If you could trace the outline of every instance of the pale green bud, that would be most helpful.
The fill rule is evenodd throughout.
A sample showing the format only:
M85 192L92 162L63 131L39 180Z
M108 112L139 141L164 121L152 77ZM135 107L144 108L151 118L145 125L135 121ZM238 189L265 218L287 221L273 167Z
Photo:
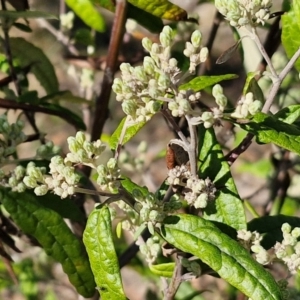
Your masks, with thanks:
M219 84L217 84L213 86L212 90L212 94L215 98L221 94L222 96L223 94L223 89L221 85Z
M24 177L25 173L26 173L26 169L22 166L17 166L14 171L15 175L17 180L19 180Z
M38 186L34 189L34 193L38 196L42 196L44 195L48 192L48 188L47 185L40 185L42 186Z
M76 153L80 148L81 147L79 143L77 141L75 137L68 137L67 140L69 149L72 153Z
M160 46L156 43L153 43L151 49L151 54L160 54L161 52Z
M155 69L155 62L151 57L147 56L144 59L143 63L144 69L147 74L152 75L154 73Z
M114 158L110 158L107 163L108 170L109 169L116 169L118 167L117 160Z
M255 100L252 104L249 105L248 109L250 114L253 115L257 112L261 110L262 106L262 104L259 100Z
M191 40L192 45L196 48L200 47L202 36L199 30L196 30L192 33Z
M170 81L171 83L169 76L165 75L167 74L161 73L163 74L160 74L158 81L158 85L160 88L167 89L170 85Z
M203 47L200 51L200 62L202 63L206 61L207 60L208 54L209 52L207 47Z
M284 233L290 233L291 231L291 225L287 224L289 223L284 223L281 228L281 231Z
M170 58L169 61L169 66L172 68L176 68L178 64L178 61L174 58Z
M216 101L217 105L223 108L226 107L227 103L227 99L223 94L220 94L216 97Z
M124 73L128 73L130 74L133 68L132 67L129 63L121 63L120 67L120 71L123 73L124 71Z
M13 189L16 191L20 193L21 193L25 192L27 188L25 184L23 182L19 182L18 185Z
M250 92L246 94L245 97L244 103L248 104L248 105L253 103L254 99L254 97L253 93Z
M154 114L160 110L161 106L161 104L159 102L155 101L151 101L146 104L146 109L152 114Z
M113 91L117 94L121 94L122 92L122 87L123 83L121 79L120 78L116 78L115 77L114 82L112 86Z
M23 180L24 184L29 187L31 188L35 188L37 185L37 183L35 179L29 176L25 176Z
M172 38L174 33L171 27L167 25L166 27L165 25L162 31L165 35L167 35L171 40Z
M161 32L159 37L161 44L164 48L170 46L171 42L171 40L169 36L163 32Z
M202 120L205 121L203 122L213 120L213 113L211 112L203 112L201 118L202 116Z
M13 176L9 178L8 183L10 187L13 187L17 186L18 182L18 180L16 179L17 178Z
M300 235L300 228L297 227L293 229L291 233L294 238L298 238Z
M152 44L152 42L148 37L144 37L142 40L142 44L143 48L149 52L151 52L153 42Z
M143 67L142 66L139 66L135 67L134 71L134 75L136 78L142 82L148 82L148 80Z
M123 102L121 106L122 106L122 111L123 109L124 113L131 116L135 119L136 115L136 112L138 107L135 101L133 100L127 100Z
M85 143L86 138L85 134L83 132L79 131L77 132L75 137L77 142L79 145L83 145L84 141Z
M197 208L205 208L207 206L208 196L207 194L203 193L199 195L196 200L194 204L194 207Z

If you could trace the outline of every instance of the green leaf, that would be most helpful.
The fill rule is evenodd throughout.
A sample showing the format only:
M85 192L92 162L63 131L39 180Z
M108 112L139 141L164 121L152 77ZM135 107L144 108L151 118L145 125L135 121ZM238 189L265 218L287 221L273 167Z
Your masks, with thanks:
M300 32L300 3L298 0L294 0L293 3L292 8L289 12L284 14L281 18L282 24L282 42L288 57L289 58L291 58L295 52L299 49L300 41L299 30ZM298 59L295 64L296 69L300 72L300 59Z
M117 148L119 140L123 132L123 128L125 131L125 132L121 145L123 145L127 143L131 138L135 136L138 132L147 122L140 122L136 124L132 125L128 125L128 117L124 117L120 123L119 124L117 128L111 136L109 141L109 145L111 149L115 150ZM126 126L126 129L123 127Z
M38 94L36 90L32 90L34 91L27 91L22 94L18 97L17 101L21 103L27 103L35 105L38 104L39 101Z
M103 18L99 12L95 9L91 1L89 0L65 0L66 4L73 10L78 17L80 17L83 22L92 28L100 32L104 32L105 30L105 22Z
M186 90L190 89L194 91L195 92L202 90L208 87L218 83L225 80L228 80L237 78L238 76L234 74L225 74L227 75L209 76L200 76L193 79L187 83L180 85L179 88L181 90Z
M149 267L152 273L153 273L159 276L170 278L172 277L175 266L175 263L173 262L171 263L165 263L157 265L150 265Z
M254 134L256 136L257 142L262 143L273 143L285 149L289 150L298 154L300 154L300 128L292 124L288 124L279 120L274 116L268 115L260 112L256 113L249 123L238 125L243 129Z
M142 187L138 185L132 181L131 180L131 179L126 177L122 177L121 183L124 189L127 191L131 194L135 188L136 189L138 190L143 194L141 195L145 196L149 194L148 188L146 187Z
M101 296L101 299L106 300L126 300L122 285L122 283L118 261L113 242L112 233L111 218L108 206L104 206L100 209L94 209L88 219L85 231L84 230L83 240L88 254L95 280Z
M281 242L283 238L281 228L284 223L288 223L292 228L296 227L300 227L300 218L298 217L289 216L281 215L275 216L268 216L252 219L248 224L248 230L253 232L256 231L264 235L263 240L261 244L265 249L269 249L274 246L277 241Z
M58 17L52 14L40 11L7 11L1 10L0 13L0 18L13 19L11 20L22 18L26 19L33 18L53 19L58 19Z
M93 276L87 256L83 246L79 240L75 236L59 214L41 205L36 199L38 197L25 193L14 193L1 190L1 201L5 208L9 213L14 221L26 234L29 234L36 238L47 254L51 256L57 261L61 263L64 271L68 276L70 281L81 295L85 297L92 297L95 292L95 284Z
M54 211L64 218L83 223L85 220L85 216L83 213L70 197L62 200L59 196L56 195L51 193L47 193L46 195L34 198L41 204L41 205Z
M77 130L86 130L86 127L84 123L81 118L70 110L66 108L56 104L52 104L46 103L41 103L41 106L44 107L53 112L53 114L54 116L57 112L60 116L65 114L66 115L68 116L68 122L75 126ZM70 122L71 120L72 122L72 123Z
M12 53L14 59L17 58L19 62L21 67L31 66L30 72L34 74L37 79L44 88L47 93L50 94L58 91L58 83L56 75L53 66L49 60L45 55L42 50L33 45L22 38L10 38L10 45Z
M32 32L32 29L28 26L24 24L16 22L15 23L14 21L13 26L22 31L27 32Z
M243 91L243 95L245 95L250 92L253 93L254 97L255 100L259 100L262 102L264 102L265 101L263 92L262 91L255 78L255 77L257 74L257 72L251 72L247 74L247 77L245 85Z
M153 15L163 19L166 19L174 21L175 20L185 20L187 16L187 15L186 11L174 4L166 0L129 0L130 3L139 8Z
M164 25L161 19L129 3L128 2L127 14L127 18L133 19L137 21L141 26L143 26L153 33L160 33ZM115 6L113 1L109 0L90 0L96 5L98 5L110 11L115 12Z
M300 114L300 105L292 105L287 107L286 107L277 112L274 116L275 117L279 119L281 121L288 124L292 124L298 120L299 120Z
M224 157L220 144L218 143L213 129L206 129L202 126L199 126L199 159L200 163L199 174L200 178L205 178L209 177L214 183L218 190L216 199L214 201L210 201L204 211L204 218L224 223L238 230L246 228L246 221L242 202L239 196L227 162Z
M176 216L171 216L165 219L161 232L166 241L182 251L192 254L199 258L208 265L229 283L241 291L247 296L253 299L277 300L281 300L282 296L279 288L271 274L252 258L250 254L240 244L223 233L209 221L192 215L181 214Z

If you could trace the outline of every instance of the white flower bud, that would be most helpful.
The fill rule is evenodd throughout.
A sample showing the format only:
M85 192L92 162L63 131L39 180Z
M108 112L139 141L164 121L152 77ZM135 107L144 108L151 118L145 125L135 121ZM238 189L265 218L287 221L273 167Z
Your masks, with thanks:
M192 33L191 40L192 45L196 48L200 47L202 36L199 30L196 30Z
M143 48L149 52L151 51L152 46L152 42L148 37L144 37L142 40L142 44Z

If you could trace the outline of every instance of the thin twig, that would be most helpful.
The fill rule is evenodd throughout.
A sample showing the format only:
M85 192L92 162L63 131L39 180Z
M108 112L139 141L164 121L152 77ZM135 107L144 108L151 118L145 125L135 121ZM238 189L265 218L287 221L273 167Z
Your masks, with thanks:
M182 281L182 274L183 268L179 257L177 253L176 255L175 262L175 267L171 281L166 292L164 296L164 300L173 300L178 289Z
M63 45L67 47L70 53L76 56L80 55L79 54L78 50L70 43L70 39L60 31L55 29L47 20L40 18L41 19L36 19L36 21L40 26L40 27L44 28L49 31L52 35L56 37L56 39L62 43Z

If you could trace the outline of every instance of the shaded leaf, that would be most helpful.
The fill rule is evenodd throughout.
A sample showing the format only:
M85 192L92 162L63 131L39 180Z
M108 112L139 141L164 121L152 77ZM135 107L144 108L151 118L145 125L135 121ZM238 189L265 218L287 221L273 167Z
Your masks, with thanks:
M258 74L255 72L248 72L246 82L243 89L243 95L245 95L250 92L253 93L255 101L256 100L260 100L263 104L265 100L264 98L264 95L262 91L255 78L255 76Z
M66 224L61 216L52 210L47 208L39 203L36 196L31 195L27 193L15 193L2 190L1 195L1 201L5 208L9 213L17 225L26 233L35 237L44 249L47 254L51 256L57 261L61 263L64 271L68 276L70 281L81 295L85 297L92 297L95 292L95 283L88 259L83 246Z
M40 105L54 112L58 112L61 114L66 114L70 120L71 118L72 120L72 124L75 125L78 130L86 130L86 127L84 123L81 118L70 110L66 108L56 104L42 103Z
M248 230L252 231L252 232L256 231L259 233L264 234L263 240L261 244L265 249L269 249L274 246L277 241L281 242L283 238L283 234L282 233L281 228L284 223L288 223L292 228L296 227L300 227L300 218L298 217L289 216L281 215L275 216L266 216L258 218L251 220L248 224Z
M214 130L212 129L206 129L202 126L199 126L199 162L200 160L199 175L200 178L209 178L214 182L215 186L218 190L214 201L209 201L207 206L204 210L204 218L224 223L238 230L246 228L246 221L242 202L237 191L234 181L232 177L228 163L225 161L221 146L217 141Z
M89 258L94 277L102 299L105 300L126 300L126 298L123 289L118 260L115 250L112 235L111 217L108 206L104 206L100 209L94 209L90 215L87 222L86 228L84 232L83 239Z
M53 66L49 60L45 55L42 50L33 45L22 38L10 38L10 45L12 53L14 59L18 59L21 67L26 67L31 65L30 72L34 74L37 79L44 88L47 93L50 94L56 92L58 89L58 83L56 75Z
M228 80L233 79L238 77L237 75L233 74L225 74L227 75L207 76L200 76L193 79L189 82L181 85L179 87L180 90L186 90L190 89L194 91L195 92L202 90L208 87L218 83L224 80Z
M52 14L40 11L15 11L1 10L0 13L0 18L4 18L13 19L11 20L22 18L26 19L33 18L55 19L58 19L58 17Z
M165 219L161 232L166 241L181 250L196 256L208 265L229 283L241 291L246 295L252 299L281 300L282 296L279 288L271 274L252 258L252 256L240 244L223 233L209 221L192 215L180 214L182 215L171 216Z
M252 133L256 136L257 142L262 143L273 143L285 149L289 150L298 154L300 154L300 128L292 124L288 124L282 121L278 120L275 116L267 115L260 112L256 113L249 123L243 124L238 125L245 130Z
M62 200L59 196L56 195L51 193L47 193L46 195L38 197L36 197L37 202L38 202L45 207L50 209L58 213L61 217L69 219L73 221L82 222L82 224L85 220L85 216L83 213L71 198L66 198Z

